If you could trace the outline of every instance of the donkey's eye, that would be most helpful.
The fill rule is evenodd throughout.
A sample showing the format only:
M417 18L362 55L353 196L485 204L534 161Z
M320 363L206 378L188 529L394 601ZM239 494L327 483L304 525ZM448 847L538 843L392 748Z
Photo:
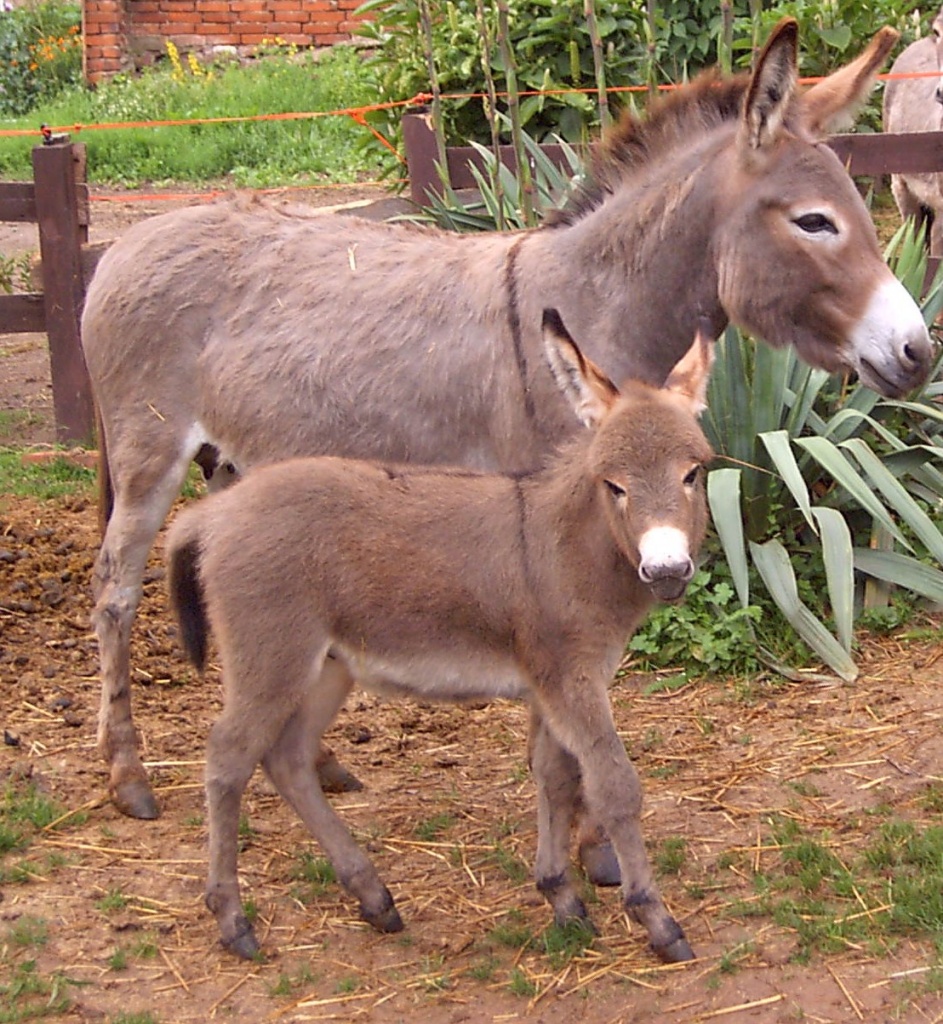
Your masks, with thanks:
M610 480L606 479L604 482L607 489L614 499L625 499L627 496L627 491L622 487Z
M702 466L696 464L685 476L683 479L683 483L687 488L695 485L699 478Z
M838 229L834 222L825 214L817 212L802 215L795 218L793 222L803 231L810 234L818 234L823 233L838 234Z

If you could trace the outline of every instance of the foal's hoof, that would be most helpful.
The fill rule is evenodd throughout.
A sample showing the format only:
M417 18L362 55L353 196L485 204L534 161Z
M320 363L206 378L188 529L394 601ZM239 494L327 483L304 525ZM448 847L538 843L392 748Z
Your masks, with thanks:
M616 887L621 885L621 874L618 862L612 846L608 840L603 842L588 842L580 844L579 851L579 858L589 880L595 885L601 887Z
M695 959L695 955L684 935L680 934L678 938L663 946L652 945L653 952L665 963L676 963L688 961Z
M404 930L404 924L389 892L386 891L383 906L377 911L369 911L361 903L361 918L377 930L384 933L395 933Z
M223 939L222 943L226 949L243 959L250 960L258 959L260 955L260 948L251 925L246 918L240 917L236 922L236 936L229 940Z
M363 790L363 783L340 763L331 751L322 751L316 762L316 769L323 792L332 793L355 792Z
M110 788L110 795L113 803L120 812L130 817L140 819L157 819L160 815L160 810L147 781L139 778L124 781Z

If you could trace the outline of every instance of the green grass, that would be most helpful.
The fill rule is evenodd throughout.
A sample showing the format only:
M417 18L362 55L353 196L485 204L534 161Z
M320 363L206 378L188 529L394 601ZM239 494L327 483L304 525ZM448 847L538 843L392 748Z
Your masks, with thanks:
M314 856L308 852L302 852L298 858L298 863L290 875L298 884L292 887L291 895L301 903L307 905L326 895L336 883L336 871L328 859Z
M117 912L126 908L129 902L129 898L118 889L111 889L107 894L95 903L96 908L103 913L108 914Z
M95 473L64 459L56 459L47 462L23 464L20 451L10 449L0 449L0 493L43 500L78 495L92 497L95 492Z
M87 145L89 182L130 187L173 182L216 183L223 179L236 187L267 187L297 183L350 182L377 175L389 156L368 130L344 115L308 119L81 131L72 138ZM205 68L203 75L162 65L134 77L120 75L93 91L84 89L69 92L18 120L4 120L3 127L35 129L41 122L56 126L244 116L290 112L328 112L375 102L377 93L370 74L353 47L338 46L317 59L312 55L274 54L245 67L233 62ZM37 138L0 138L0 178L28 181L32 176L30 152Z
M943 933L943 826L922 827L893 817L881 824L872 838L849 851L826 832L815 834L803 831L793 819L775 818L769 823L773 843L779 845L779 862L752 876L756 899L732 908L735 916L751 919L766 916L795 935L794 961L807 964L813 957L863 949L876 956L887 955L901 936L940 944Z
M499 945L514 949L523 949L531 946L534 941L534 935L530 927L526 924L520 911L512 910L490 931L490 939Z
M158 1018L150 1011L133 1012L121 1013L110 1020L110 1024L158 1024Z
M59 972L47 976L40 973L34 960L26 960L15 964L0 962L0 1010L0 1022L14 1024L21 1021L59 1018L70 1008L70 999L66 991L72 982Z
M453 815L447 812L443 812L435 815L418 823L414 830L414 834L420 841L433 842L438 839L454 825L455 819Z

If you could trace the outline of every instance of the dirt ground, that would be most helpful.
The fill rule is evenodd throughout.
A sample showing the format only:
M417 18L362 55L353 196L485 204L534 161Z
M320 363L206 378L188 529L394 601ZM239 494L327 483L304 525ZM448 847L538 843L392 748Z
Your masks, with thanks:
M98 657L90 626L89 578L97 547L96 512L92 496L44 502L0 496L0 790L29 781L74 815L37 835L28 849L0 856L0 985L28 960L42 977L65 976L69 1007L42 1019L99 1022L147 1012L160 1024L210 1021L421 1021L427 1024L754 1022L943 1021L933 936L892 935L882 946L845 939L837 950L800 957L798 931L762 909L754 877L783 871L782 822L825 845L842 863L853 864L890 816L926 828L938 823L929 799L943 781L943 650L937 640L863 640L858 683L788 682L775 677L695 683L673 692L649 692L650 677L629 672L612 687L613 712L646 790L645 832L666 899L700 958L689 964L664 968L649 953L642 932L625 919L613 889L587 893L599 935L588 950L569 960L540 945L550 914L527 875L535 849L534 791L526 766L526 712L505 701L468 709L354 698L328 737L340 758L366 783L364 791L331 798L392 889L408 928L400 935L379 936L358 920L354 903L336 884L304 876L305 855L318 852L303 827L257 775L246 800L240 871L267 960L243 963L219 948L214 921L202 902L206 839L201 781L204 738L218 708L218 672L201 680L183 663L167 608L159 550L153 557L132 647L135 711L144 754L164 812L157 822L133 822L106 802L107 773L95 750ZM0 338L0 408L33 410L15 441L51 442L47 369L31 347ZM93 239L165 206L163 201L93 206ZM840 914L878 919L890 909L861 891ZM45 942L17 946L17 925L44 921ZM11 245L0 229L0 254Z

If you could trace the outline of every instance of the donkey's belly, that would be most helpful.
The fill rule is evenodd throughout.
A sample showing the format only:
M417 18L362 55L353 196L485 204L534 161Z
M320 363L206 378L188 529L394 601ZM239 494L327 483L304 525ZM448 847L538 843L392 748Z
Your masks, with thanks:
M457 702L499 698L518 699L526 697L528 692L527 679L516 662L506 655L480 651L466 652L459 650L401 655L384 655L336 643L331 650L332 655L343 660L354 680L364 688L388 696L411 696L419 699Z

